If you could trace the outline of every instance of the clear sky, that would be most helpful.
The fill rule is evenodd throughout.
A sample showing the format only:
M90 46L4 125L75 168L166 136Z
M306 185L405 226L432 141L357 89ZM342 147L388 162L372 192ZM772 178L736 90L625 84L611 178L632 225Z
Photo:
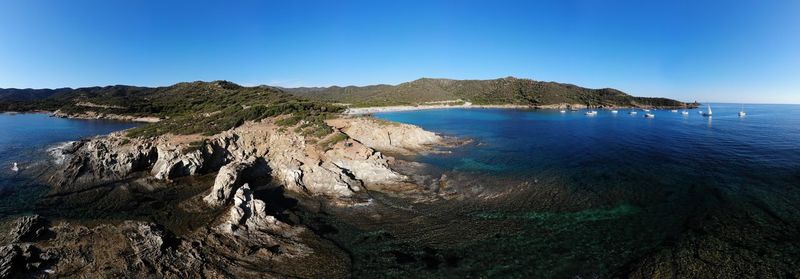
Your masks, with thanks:
M784 103L800 103L800 0L648 1L644 0L528 1L230 1L2 0L0 4L0 87L73 87L118 84L153 86L168 85L182 81L227 79L245 85L265 84L290 87L303 86L394 84L424 77L464 79L486 79L511 76L572 83L593 88L614 87L635 95L672 97L683 100Z

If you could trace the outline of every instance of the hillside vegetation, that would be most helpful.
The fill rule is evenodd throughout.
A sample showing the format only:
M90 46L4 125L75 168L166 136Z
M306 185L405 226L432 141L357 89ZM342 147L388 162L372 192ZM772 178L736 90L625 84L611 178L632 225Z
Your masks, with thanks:
M151 137L167 133L180 134L194 134L198 133L213 134L241 125L244 121L284 115L293 120L300 119L307 121L303 124L311 134L320 135L326 130L323 120L333 113L341 112L342 108L334 105L301 99L274 88L265 86L245 87L226 81L178 83L172 86L151 88L130 86L113 86L70 89L0 89L0 111L30 111L35 110L56 111L68 115L82 114L90 111L97 114L110 114L140 117L157 117L163 120L159 122L142 126L128 132L132 136Z
M353 86L344 87L284 88L285 91L299 97L320 101L342 103L357 107L400 105L420 105L432 102L452 100L463 100L478 105L496 105L509 104L538 106L564 104L577 104L593 106L636 106L681 107L685 104L672 99L635 97L615 89L590 89L568 84L538 81L510 77L493 80L460 80L424 78L394 86L390 85L379 85L359 87Z
M290 89L265 86L245 87L226 81L202 82L186 82L164 87L110 86L102 87L47 89L0 89L0 111L57 111L62 115L116 115L136 117L159 117L162 121L130 130L129 135L139 137L151 137L167 133L180 134L215 134L240 125L245 121L285 115L278 123L287 126L298 126L305 135L324 136L332 131L323 123L325 119L343 111L340 102L355 107L401 105L421 105L436 102L459 100L456 104L468 102L478 105L501 105L508 104L538 106L566 104L575 104L593 106L637 106L680 107L686 104L671 99L634 97L614 89L590 89L568 84L545 82L510 77L493 80L458 80L425 78L397 85L379 85L359 87L296 88Z

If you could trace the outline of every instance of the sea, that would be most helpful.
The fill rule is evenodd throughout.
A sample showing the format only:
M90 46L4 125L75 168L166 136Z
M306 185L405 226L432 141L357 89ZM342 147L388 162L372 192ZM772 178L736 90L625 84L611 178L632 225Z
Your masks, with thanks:
M356 270L365 270L364 277L380 277L369 271L387 265L399 276L498 278L587 278L672 276L680 278L700 274L742 277L772 277L796 274L800 261L800 105L764 105L712 104L713 117L702 116L708 106L684 111L653 110L654 118L645 118L642 110L621 109L616 113L601 109L593 117L582 111L490 109L444 109L377 113L374 117L415 125L447 136L472 140L463 146L410 158L449 176L449 191L462 194L438 203L453 205L445 207L419 203L415 208L418 213L396 220L394 246L362 245L352 241ZM395 262L373 260L394 252ZM747 112L743 118L737 114L740 110Z
M410 199L375 193L373 206L330 210L324 214L303 216L298 220L351 254L353 278L597 278L662 276L683 278L698 274L715 274L719 277L797 277L800 264L800 105L712 104L713 117L699 114L708 108L690 109L686 115L668 110L653 110L654 118L645 118L643 110L632 116L630 109L600 110L593 117L582 111L499 109L447 109L376 113L373 117L415 125L467 143L399 159L420 162L436 195ZM47 150L62 143L133 127L132 123L95 120L73 120L49 117L44 114L0 114L0 218L40 211L35 202L48 189L37 179L50 162ZM18 162L20 172L11 171L12 162ZM748 114L742 118L736 114L743 108Z

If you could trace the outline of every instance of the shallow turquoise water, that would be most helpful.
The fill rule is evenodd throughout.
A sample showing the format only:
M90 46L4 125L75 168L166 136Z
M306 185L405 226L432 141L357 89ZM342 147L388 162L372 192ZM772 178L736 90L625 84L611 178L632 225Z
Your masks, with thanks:
M0 217L31 211L39 194L47 189L30 178L38 177L47 166L47 159L46 149L62 142L78 140L83 137L99 135L134 127L135 123L100 120L79 120L56 118L43 114L0 114ZM12 162L18 162L20 169L19 173L11 171Z

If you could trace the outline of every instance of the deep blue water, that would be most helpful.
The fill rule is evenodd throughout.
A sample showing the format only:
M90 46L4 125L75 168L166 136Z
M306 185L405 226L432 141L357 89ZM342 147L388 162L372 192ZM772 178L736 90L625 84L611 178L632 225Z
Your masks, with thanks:
M36 183L34 178L38 177L47 164L47 156L46 149L62 142L78 140L83 137L99 135L134 127L135 123L100 120L75 120L50 117L46 114L2 114L0 116L0 217L27 211L34 205L36 196L47 189ZM12 162L18 162L20 169L19 173L11 171Z
M719 175L727 179L741 178L746 181L745 172L761 170L779 172L770 174L771 178L780 173L797 173L800 169L800 105L746 105L747 117L738 117L739 105L715 104L713 117L703 117L693 110L686 116L666 110L655 111L656 119L645 119L641 110L636 116L629 115L627 110L621 110L618 115L602 109L597 116L586 116L583 111L562 113L549 110L465 109L449 109L378 113L377 118L412 124L443 134L474 139L476 144L455 150L454 154L422 156L420 160L442 168L472 172L533 177L540 173L550 171L564 172L585 171L597 166L629 169L633 171L666 173L656 167L660 165L672 165L679 170L689 170ZM767 187L769 181L762 181Z

